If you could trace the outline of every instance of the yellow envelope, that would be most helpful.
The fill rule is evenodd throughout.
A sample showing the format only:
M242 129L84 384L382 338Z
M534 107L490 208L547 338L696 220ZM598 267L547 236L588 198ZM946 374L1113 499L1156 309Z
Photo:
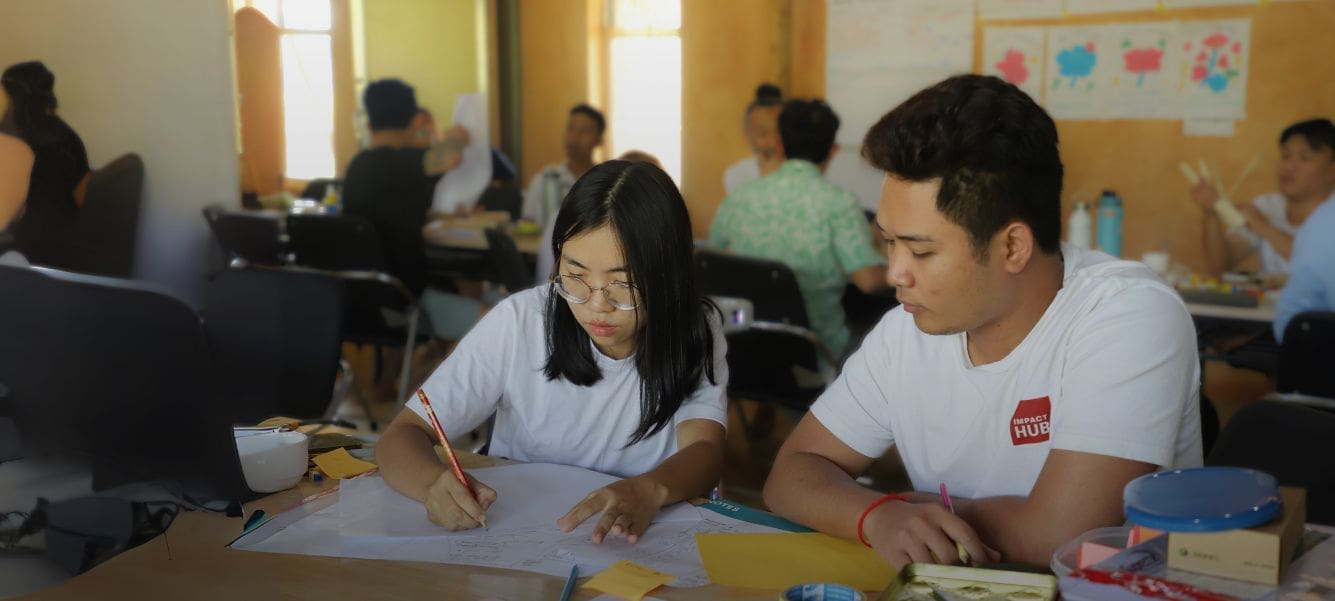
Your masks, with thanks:
M729 534L699 533L695 535L702 562L711 581L716 584L740 587L781 590L797 584L816 582L838 583L865 591L880 591L887 587L896 572L876 552L856 542L817 533Z
M337 479L344 479L356 476L376 468L377 465L355 458L343 448L338 449L318 455L312 461L329 477Z
M584 584L581 588L588 588L625 598L631 601L639 601L650 591L675 579L675 577L629 561L622 560L614 563Z

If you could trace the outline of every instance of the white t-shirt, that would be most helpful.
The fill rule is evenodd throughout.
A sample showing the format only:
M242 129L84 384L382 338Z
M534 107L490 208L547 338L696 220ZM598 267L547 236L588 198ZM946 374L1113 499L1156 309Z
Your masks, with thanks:
M1244 226L1240 226L1235 231L1246 239L1258 253L1261 273L1288 273L1288 262L1268 241ZM1286 198L1277 192L1259 196L1251 202L1272 226L1292 236L1296 235L1298 227L1289 222L1286 209Z
M936 492L940 481L965 498L1029 494L1051 449L1062 449L1124 458L1165 467L1186 467L1202 465L1199 407L1199 368L1194 328L1181 298L1143 265L1062 244L1065 283L1037 324L1007 358L975 367L968 357L965 334L925 335L901 307L889 312L848 360L841 375L813 405L810 412L841 441L865 456L876 457L895 444L916 490Z
M494 413L495 419L489 454L527 462L545 462L573 465L626 478L647 472L677 451L675 426L689 419L710 419L726 426L726 345L717 316L710 317L714 338L714 385L702 377L701 385L679 408L669 426L630 447L624 448L640 421L640 381L633 356L615 361L592 348L603 378L591 386L581 387L562 379L548 380L542 371L547 358L544 323L547 287L535 287L507 297L484 316L422 387L448 436L454 439L478 427ZM421 402L414 396L406 405L427 421Z
M725 170L724 179L726 193L730 194L740 187L761 177L759 161L754 156L750 156L734 163Z

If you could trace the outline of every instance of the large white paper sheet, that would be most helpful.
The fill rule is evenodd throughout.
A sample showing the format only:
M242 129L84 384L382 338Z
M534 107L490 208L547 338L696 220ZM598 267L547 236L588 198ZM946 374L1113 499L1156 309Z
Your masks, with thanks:
M548 464L518 464L470 471L472 475L497 490L498 499L488 511L488 530L449 532L428 522L421 505L397 494L375 475L343 481L338 493L279 516L230 545L241 550L384 560L423 561L514 569L560 576L567 575L572 564L579 564L581 573L599 572L615 560L625 559L678 576L672 586L700 586L708 583L693 536L699 532L778 532L772 528L746 522L681 503L661 512L637 545L612 537L595 546L589 539L597 520L595 516L570 533L559 531L554 522L587 494L616 478L577 468Z
M987 20L1040 18L1055 18L1063 16L1063 0L978 0L979 18Z
M442 177L437 183L433 199L433 210L450 213L460 208L471 209L490 183L492 173L489 117L485 94L462 94L457 98L453 116L453 125L463 125L469 132L470 141L463 151L461 163Z

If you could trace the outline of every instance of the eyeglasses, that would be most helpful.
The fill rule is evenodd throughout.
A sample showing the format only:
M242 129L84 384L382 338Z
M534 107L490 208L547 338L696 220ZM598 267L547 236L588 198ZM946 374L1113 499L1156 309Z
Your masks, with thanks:
M558 294L569 302L576 304L583 304L591 300L594 292L602 291L606 301L616 309L629 311L635 309L638 304L638 293L634 285L617 281L600 288L594 288L578 276L558 275L554 277L555 288Z

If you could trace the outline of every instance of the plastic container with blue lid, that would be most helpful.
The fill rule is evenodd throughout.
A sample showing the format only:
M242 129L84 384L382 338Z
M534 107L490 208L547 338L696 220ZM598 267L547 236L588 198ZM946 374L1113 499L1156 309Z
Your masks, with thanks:
M1133 524L1171 532L1210 532L1249 528L1267 523L1278 517L1283 509L1275 477L1260 471L1237 467L1202 467L1166 471L1146 475L1133 480L1124 487L1124 507L1127 519Z

